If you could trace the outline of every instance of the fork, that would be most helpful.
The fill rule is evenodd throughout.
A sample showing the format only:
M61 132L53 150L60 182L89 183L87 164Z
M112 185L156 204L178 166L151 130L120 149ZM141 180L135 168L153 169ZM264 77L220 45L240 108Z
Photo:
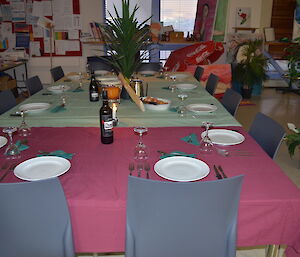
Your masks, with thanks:
M150 168L150 166L148 162L147 161L144 165L144 168L146 172L146 178L149 179L150 178L149 174Z
M224 172L221 166L219 164L218 168L221 173L223 177L223 178L227 178L227 176Z
M128 175L132 176L132 172L134 169L134 163L130 162L129 164L129 168L130 174Z
M12 164L8 170L7 168L7 170L2 176L0 179L0 182L4 180L3 179L7 176L9 172L14 170L14 168L18 165L16 164Z
M143 164L142 163L138 163L137 166L138 173L138 177L142 176L141 175L141 173L143 169Z

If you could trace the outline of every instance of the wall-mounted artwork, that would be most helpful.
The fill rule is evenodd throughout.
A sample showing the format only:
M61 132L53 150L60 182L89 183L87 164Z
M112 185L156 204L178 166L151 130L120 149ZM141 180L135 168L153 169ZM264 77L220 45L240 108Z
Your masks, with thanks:
M218 0L198 0L197 6L196 19L195 17L194 33L193 31L195 38L199 41L208 41L212 40L214 26L216 13L217 5Z
M236 27L251 27L251 8L247 7L241 7L236 9Z
M227 20L228 1L229 0L220 0L222 1L218 1L217 12L216 16L215 21L213 36L213 40L216 41L224 41L225 37L225 35Z

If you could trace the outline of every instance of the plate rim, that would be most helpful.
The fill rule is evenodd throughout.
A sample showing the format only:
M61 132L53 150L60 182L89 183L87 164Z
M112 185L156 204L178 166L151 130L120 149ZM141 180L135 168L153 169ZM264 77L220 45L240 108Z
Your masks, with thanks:
M216 111L218 108L217 106L213 104L209 104L203 103L204 104L198 103L192 103L194 104L190 104L186 106L187 109L192 112L197 113L208 113ZM209 111L198 111L192 110L188 107L193 105L201 105L210 106L210 107L214 106L214 109Z
M19 110L22 111L21 108L22 106L31 105L40 104L44 104L48 106L47 108L39 109L31 110L27 110L27 112L38 112L43 111L49 109L51 105L50 103L43 102L39 102L37 103L31 103L23 104L18 107Z
M8 140L6 137L2 136L0 136L0 140L2 138L4 138L4 142L6 143L2 144L4 143L1 144L0 142L0 148L1 148L7 144ZM5 140L6 140L6 141L5 142Z
M62 157L54 156L40 156L38 157L34 157L26 160L20 163L15 167L13 172L16 177L23 180L30 181L35 181L47 179L61 176L62 175L68 171L71 167L71 162L68 160ZM23 166L29 162L31 162L38 159L40 160L43 159L53 159L60 160L66 163L67 165L66 169L65 169L56 175L47 177L48 178L33 179L25 178L23 175L23 177L17 174L18 169Z
M57 87L62 85L53 85L48 87L47 86L47 90L51 91L52 92L62 92L62 89L53 89L53 87ZM64 85L65 89L65 91L69 90L71 87L68 85Z
M195 158L183 156L173 156L171 157L165 158L157 161L154 166L154 170L157 175L163 178L171 181L182 182L190 182L200 180L208 176L210 172L210 170L209 165L205 162L201 160ZM172 160L173 159L188 159L194 162L199 162L205 165L206 165L207 169L208 169L206 173L202 176L200 176L194 179L173 179L167 176L162 175L158 170L157 172L157 167L158 163L160 163Z
M233 134L235 134L241 136L241 140L235 143L216 143L212 140L214 144L221 145L225 146L236 145L240 144L245 141L245 136L240 133L233 130L227 129L212 129L208 131L226 131L227 133L229 132ZM205 131L201 133L201 138L203 138Z
M179 83L177 85L176 83L176 87L179 89L184 90L192 90L198 87L196 84L192 83ZM191 88L179 88L178 85L193 85L193 87Z
M159 72L152 70L145 71L147 70L144 71L140 71L138 72L142 75L153 75Z

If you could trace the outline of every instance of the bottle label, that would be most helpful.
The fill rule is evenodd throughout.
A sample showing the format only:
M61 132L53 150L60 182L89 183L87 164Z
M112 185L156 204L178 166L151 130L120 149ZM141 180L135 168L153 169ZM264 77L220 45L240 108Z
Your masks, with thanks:
M112 130L113 128L113 120L111 119L112 120L102 121L103 123L103 127L105 131Z
M96 92L92 92L91 95L92 98L96 98L100 95Z

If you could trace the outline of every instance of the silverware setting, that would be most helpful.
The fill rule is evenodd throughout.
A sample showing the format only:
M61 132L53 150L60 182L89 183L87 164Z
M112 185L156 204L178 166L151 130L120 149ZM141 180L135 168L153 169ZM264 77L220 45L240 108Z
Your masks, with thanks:
M145 170L146 172L146 174L145 175L148 180L150 177L149 172L151 168L149 163L147 162L143 163L137 163L136 169L137 171L137 176L140 177L142 176L142 171ZM134 169L135 171L135 166L133 162L130 162L128 167L129 171L129 175L132 176L133 174Z
M223 170L223 169L220 165L218 166L214 165L213 167L214 167L215 174L218 179L222 179L227 178L227 176Z
M143 170L143 164L142 163L138 163L137 165L138 177L141 177L141 174Z
M234 149L229 151L225 149L216 148L218 154L219 154L225 157L234 156L241 156L250 157L255 155L251 152L244 150Z
M148 162L147 161L144 165L144 168L146 172L146 178L149 179L150 178L149 174L150 168L150 166Z
M8 168L10 169L7 169L5 173L4 173L0 179L0 182L4 180L4 179L9 173L10 172L14 170L14 169L17 165L18 164L13 164Z
M132 176L132 173L134 169L134 163L130 162L129 164L129 168L130 174L128 175Z

